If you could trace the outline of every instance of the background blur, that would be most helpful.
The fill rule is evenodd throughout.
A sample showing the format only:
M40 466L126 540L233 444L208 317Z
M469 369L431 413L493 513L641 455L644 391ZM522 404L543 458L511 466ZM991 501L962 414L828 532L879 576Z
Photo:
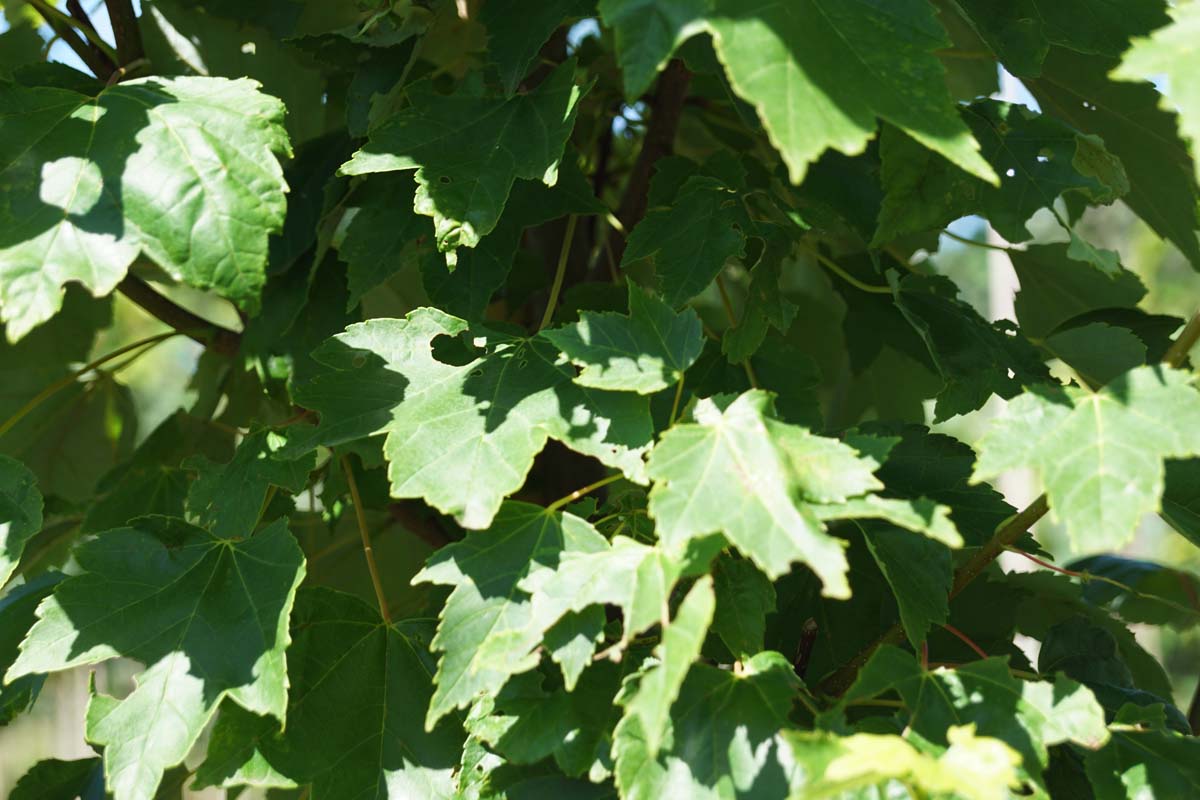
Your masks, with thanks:
M34 709L0 731L0 798L4 798L27 768L44 758L74 759L93 754L82 735L89 672L94 671L99 690L120 696L130 691L134 666L121 661L50 676ZM1188 317L1200 299L1200 278L1173 247L1163 242L1119 202L1110 207L1090 211L1083 220L1081 234L1096 245L1120 252L1122 263L1141 277L1150 292L1142 305L1149 312ZM118 380L130 389L136 409L138 441L177 408L189 405L195 394L189 387L201 347L179 336L165 342L118 372ZM969 246L943 236L938 252L924 255L937 270L956 280L964 298L989 319L1013 318L1012 302L1019 285L1005 253ZM1200 631L1133 627L1140 642L1162 661L1173 681L1176 704L1186 710L1197 686L1200 658ZM1200 552L1156 517L1147 517L1125 554L1200 574ZM114 328L96 344L96 355L109 352L124 344L166 330L163 326L117 295ZM225 326L240 327L230 305L182 288L166 292L178 302ZM971 444L1004 402L995 397L986 408L936 427ZM1039 539L1060 564L1090 553L1072 551L1063 533L1045 520L1036 529ZM1023 507L1039 493L1027 476L1008 476L999 486L1014 506ZM950 227L953 232L968 239L999 241L979 218L963 218ZM841 315L840 307L826 285L797 287L797 295L807 295L807 305L824 303L829 314ZM1014 78L1004 75L1000 99L1037 106ZM1045 221L1035 217L1029 226L1044 242L1066 239L1052 232L1061 229L1046 216ZM101 35L112 38L102 1L88 10ZM83 69L67 47L50 43L49 57ZM413 274L390 289L402 297L421 297L420 285L404 286L404 280L419 281ZM1006 569L1026 570L1035 566L1008 553L1001 562ZM572 31L572 39L596 33L595 23L583 22ZM188 797L219 798L224 793L211 790ZM632 135L621 125L617 135Z

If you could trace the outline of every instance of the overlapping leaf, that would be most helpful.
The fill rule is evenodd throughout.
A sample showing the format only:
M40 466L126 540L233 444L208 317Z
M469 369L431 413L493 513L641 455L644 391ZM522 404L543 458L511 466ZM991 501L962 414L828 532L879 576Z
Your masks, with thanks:
M90 96L68 89L0 84L0 124L4 131L0 160L0 312L10 341L16 341L60 310L64 283L77 280L97 296L112 292L140 251L178 279L202 288L212 288L252 312L257 311L264 278L268 234L281 228L286 208L284 180L275 155L288 152L281 102L260 93L254 81L213 78L144 79L117 84Z
M633 391L643 394L654 393L675 384L700 355L704 341L700 319L691 308L677 314L668 306L631 283L629 287L629 315L583 312L579 321L542 333L583 371L575 379L578 384L599 389Z
M124 656L146 664L134 691L122 700L94 694L87 713L87 739L103 746L108 790L121 800L150 800L165 770L183 760L225 696L247 709L284 720L286 705L285 651L289 642L287 623L295 590L304 573L302 554L282 521L238 542L216 538L206 531L166 517L146 517L127 528L110 531L76 549L75 556L83 573L64 581L38 609L38 618L6 676L6 681Z
M6 583L16 567L28 539L41 530L43 513L43 499L37 488L35 476L18 461L0 455L0 588Z
M973 477L981 481L1013 468L1030 467L1039 474L1048 496L1052 515L1063 522L1075 545L1096 549L1118 549L1128 541L1142 515L1158 510L1163 489L1163 459L1200 455L1200 397L1187 375L1165 367L1140 367L1117 378L1097 393L1061 395L1027 392L1013 401L980 442L980 457Z
M393 497L420 497L446 513L454 514L466 528L484 528L490 523L504 497L521 487L536 455L550 437L624 471L632 480L644 480L643 454L652 437L647 400L634 394L592 390L572 382L572 369L558 362L558 352L544 339L518 337L484 328L469 328L464 321L426 307L410 313L406 319L377 319L352 326L326 343L313 356L327 368L293 393L296 401L321 413L321 425L291 438L286 452L298 455L319 444L334 445L386 431L385 449ZM440 362L432 353L435 338L466 335L483 351L460 366Z
M515 179L538 180L553 186L565 142L573 127L581 90L574 82L574 60L563 63L530 94L492 97L467 87L450 96L438 94L428 80L406 88L409 105L373 128L367 144L342 168L349 175L415 169L418 188L413 206L418 213L433 217L438 248L447 252L460 246L473 247L496 225Z

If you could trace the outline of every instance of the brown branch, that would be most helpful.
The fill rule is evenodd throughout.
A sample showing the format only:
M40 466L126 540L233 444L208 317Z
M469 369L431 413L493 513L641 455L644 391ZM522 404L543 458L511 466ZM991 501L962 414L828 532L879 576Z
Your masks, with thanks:
M124 68L145 56L139 24L131 0L105 0L115 40L120 68Z
M649 123L641 149L630 174L622 200L616 215L626 231L630 231L644 216L647 209L649 184L658 159L671 154L691 79L691 73L679 59L673 59L659 77L656 93L649 111ZM610 242L615 261L619 264L625 248L625 240L617 231L610 231Z
M68 13L88 34L88 46L98 61L107 63L111 61L108 56L95 42L92 37L99 38L98 34L87 13L83 8L79 0L67 0L66 4Z
M421 504L416 501L402 501L389 504L388 510L392 517L405 529L435 550L449 544L454 541L421 513Z
M238 352L241 338L240 334L204 319L159 293L143 280L129 274L118 285L118 290L139 307L169 326L222 355L231 356Z
M98 79L106 79L116 67L108 57L79 35L69 22L68 18L48 4L45 0L31 0L30 4L37 10L47 25L54 31L55 35L69 46Z

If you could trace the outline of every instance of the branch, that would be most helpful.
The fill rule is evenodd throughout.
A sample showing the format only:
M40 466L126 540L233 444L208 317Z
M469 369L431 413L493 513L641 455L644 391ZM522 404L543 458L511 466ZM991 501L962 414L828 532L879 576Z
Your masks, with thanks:
M436 525L427 519L420 511L422 504L416 501L400 501L390 503L387 510L395 520L407 531L423 541L435 551L455 541Z
M116 44L119 66L123 68L145 56L138 19L132 4L132 0L105 0Z
M1036 522L1048 512L1047 496L1042 494L997 531L992 538L965 564L956 571L949 596L952 600L967 587L1002 552L1011 546ZM897 622L821 683L822 692L835 696L844 693L851 685L862 667L881 645L902 643L904 636L902 624ZM1185 363L1190 352L1200 339L1200 311L1197 310L1163 357L1163 364L1178 369ZM1197 698L1189 712L1195 711L1193 728L1200 723L1200 686Z
M105 79L116 69L116 65L105 55L94 50L77 32L80 23L50 5L44 0L30 0L30 4L37 10L49 27L53 30L57 37L66 43L92 72L98 78Z
M679 59L673 59L659 77L655 96L649 111L649 123L642 147L632 169L617 215L625 230L630 230L646 215L649 184L657 160L673 153L673 147L692 74ZM614 258L619 265L625 246L624 239L614 232L609 235Z
M164 323L217 353L228 356L235 355L240 348L241 335L200 317L159 293L143 280L129 274L118 285L118 290L138 306Z

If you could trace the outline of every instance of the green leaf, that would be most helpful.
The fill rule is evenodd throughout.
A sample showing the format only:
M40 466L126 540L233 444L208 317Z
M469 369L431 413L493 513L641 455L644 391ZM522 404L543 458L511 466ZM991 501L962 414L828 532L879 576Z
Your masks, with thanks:
M650 210L630 235L620 265L625 268L642 258L652 258L663 298L669 306L677 307L701 292L717 277L727 260L743 254L747 229L752 225L736 194L720 180L704 176L688 178L669 207Z
M891 527L876 524L863 526L863 534L872 555L895 595L902 623L908 640L916 648L924 642L930 629L947 621L950 613L949 594L953 584L954 566L950 551L945 545Z
M964 543L950 515L952 509L923 497L911 500L870 495L835 503L814 504L812 508L817 517L823 521L854 519L875 519L884 520L912 532L923 534L932 540L945 546L955 548L962 547Z
M630 101L636 100L648 89L656 73L664 67L677 46L701 29L702 20L711 3L707 0L600 0L598 10L605 25L613 30L616 41L617 59L622 71L625 97Z
M654 651L655 663L643 672L629 692L623 693L619 701L624 708L624 714L614 733L616 739L626 735L638 738L638 758L654 759L670 733L670 711L693 664L699 654L713 617L716 601L712 577L703 575L691 588L672 619L663 628L661 641ZM618 770L622 768L618 754Z
M5 678L8 682L25 675L61 670L123 656L147 665L134 691L122 700L95 694L87 712L87 739L103 747L108 788L119 799L152 797L165 769L182 761L225 696L247 709L284 720L286 705L285 651L289 642L287 622L295 590L304 574L303 557L283 522L273 524L250 539L237 542L219 539L206 531L169 518L146 517L127 528L111 531L78 547L74 554L83 573L62 582L38 610L38 618Z
M948 732L955 725L974 724L979 735L1000 739L1021 755L1025 778L1040 784L1040 777L1048 763L1048 747L1068 741L1093 750L1109 741L1103 711L1088 689L1060 675L1052 682L1022 681L1012 677L1004 659L992 658L955 668L924 671L912 655L887 645L874 654L842 701L843 705L896 690L912 715L909 723L916 733L940 744L946 744Z
M1167 624L1183 629L1200 625L1200 609L1194 608L1192 598L1200 595L1200 578L1190 572L1150 561L1110 555L1096 555L1071 562L1067 565L1068 569L1116 581L1120 586L1101 580L1085 582L1083 596L1086 601L1098 605L1107 605L1128 623Z
M503 287L508 277L524 231L529 228L569 214L595 214L604 211L592 192L570 151L560 164L558 179L552 188L538 182L521 181L515 185L496 228L473 249L457 251L457 267L452 272L438 259L425 259L421 261L422 280L431 302L443 310L469 320L481 319L494 294Z
M25 773L12 789L10 800L77 800L103 800L106 796L103 771L100 757L75 760L48 759L40 761Z
M434 256L433 230L428 219L417 214L412 208L413 194L412 182L404 175L382 174L369 178L357 187L352 197L354 214L337 245L338 255L347 264L346 277L348 290L347 309L352 310L367 292L384 282L392 275L412 266L422 266L429 263L444 272L444 259Z
M919 335L944 382L944 386L937 398L935 422L981 408L994 393L1006 399L1015 396L1023 386L1048 379L1049 374L1032 347L1018 332L1012 332L1005 322L989 324L967 304L957 298L957 287L946 278L909 275L897 282L894 288L895 305Z
M326 343L313 355L326 369L292 393L296 402L321 413L321 425L294 435L283 455L294 456L320 444L334 445L386 431L385 448L393 497L420 497L469 528L487 528L504 498L521 487L536 455L550 438L622 470L631 480L644 481L643 454L652 437L647 400L632 394L592 390L572 382L573 370L559 362L557 350L541 338L526 339L480 327L470 329L464 321L429 307L411 312L406 319L376 319L352 326ZM459 367L435 359L431 344L439 336L463 336L482 352Z
M651 394L675 385L699 356L704 344L701 322L695 311L689 308L677 314L666 304L629 283L629 314L582 312L578 322L542 332L543 336L561 350L574 363L583 369L574 382L593 388Z
M673 557L658 546L649 546L625 536L616 535L610 544L563 553L553 570L541 570L523 579L518 586L533 596L533 617L541 624L567 614L582 612L592 606L617 606L622 612L624 624L620 646L626 647L634 636L661 622L673 588L680 578L703 573L715 553L723 544L719 536L700 541L682 557ZM572 682L567 679L568 690Z
M1200 241L1197 236L1194 160L1178 136L1174 115L1155 107L1161 96L1149 83L1134 85L1109 81L1105 76L1119 64L1114 59L1073 53L1061 48L1051 48L1040 78L1025 81L1044 111L1083 131L1100 136L1109 152L1121 159L1130 183L1130 190L1123 200L1158 234L1174 243L1193 264L1200 264Z
M1013 401L980 441L974 480L984 480L1013 468L1030 467L1039 475L1047 493L1053 520L1062 520L1075 546L1101 550L1121 548L1132 536L1141 516L1158 510L1163 489L1163 459L1200 455L1200 396L1184 373L1164 367L1140 367L1119 377L1095 394L1076 393L1073 406L1062 397L1029 392Z
M903 798L952 797L968 800L1000 800L1012 796L1009 790L1017 783L1015 769L1020 760L1020 756L1004 743L984 736L980 736L969 726L950 726L947 736L950 746L938 755L923 752L900 736L863 733L842 737L822 732L785 732L783 739L796 761L796 773L793 777L794 797L859 797L894 796ZM893 794L898 781L903 788L903 794Z
M316 463L312 454L294 461L278 460L272 456L286 445L286 438L282 435L263 429L251 433L242 440L228 464L215 464L204 456L193 456L184 462L184 468L197 471L198 475L189 488L187 504L190 513L218 538L238 538L250 535L263 513L268 490L272 486L280 487L294 494L300 493L308 483L308 475Z
M1097 387L1102 386L1124 373L1147 363L1147 350L1145 344L1130 330L1097 322L1065 329L1051 335L1044 342L1044 348L1068 365L1088 385Z
M664 435L651 454L647 470L654 482L648 511L658 524L658 535L668 552L682 552L694 538L719 531L773 579L788 571L793 561L805 563L821 578L826 596L849 597L843 543L828 535L808 503L840 501L881 486L871 473L878 464L835 440L815 436L803 428L776 421L770 394L753 389L722 408L711 399L699 401L694 411L696 423L676 424Z
M585 670L578 685L568 691L543 689L541 674L533 672L512 678L496 698L485 696L475 704L466 726L472 735L480 738L511 763L532 764L551 756L562 771L571 776L586 774L595 781L611 772L612 762L610 755L612 731L620 716L620 708L612 702L627 666L603 660Z
M714 565L713 571L716 606L711 627L733 655L739 659L751 657L764 649L766 617L776 609L776 593L773 585L762 572L747 560L722 555Z
M1131 730L1127 728L1113 730L1111 743L1102 750L1089 755L1085 761L1087 773L1097 800L1132 800L1136 798L1166 798L1191 796L1200 791L1200 741L1193 737L1153 730Z
M341 170L348 175L415 169L418 187L413 206L418 214L433 217L438 250L449 251L461 246L473 247L495 227L515 179L540 180L550 187L555 183L563 147L573 127L582 90L574 83L575 62L569 59L529 93L510 97L485 95L470 86L450 96L438 94L428 80L407 87L408 106L374 126L368 141Z
M1155 31L1149 37L1136 39L1112 74L1115 79L1139 82L1152 80L1163 87L1162 109L1168 113L1178 112L1180 134L1194 146L1200 141L1200 81L1196 78L1200 70L1200 62L1194 44L1200 33L1200 7L1193 3L1187 3L1169 10L1172 23ZM1200 181L1200 165L1196 165L1196 178Z
M518 14L516 8L503 3L485 4L478 18L488 31L488 49L491 62L495 64L505 91L514 92L547 39L568 18L589 16L595 5L589 0L550 0L521 8Z
M0 600L0 675L10 667L17 657L19 645L35 622L35 611L41 601L50 594L62 577L56 573L47 573L8 591ZM44 674L30 674L0 686L0 726L5 725L32 706L40 692L45 678Z
M1166 465L1164 494L1162 500L1162 516L1174 529L1194 544L1200 547L1200 460L1192 460L1183 461L1168 461Z
M693 664L678 692L678 699L670 707L667 734L660 752L653 756L636 717L626 716L615 732L616 782L622 797L628 800L653 800L670 797L715 799L742 795L775 798L788 797L786 770L791 761L778 732L788 725L787 718L799 685L791 664L780 654L767 651L749 659L737 673L703 664ZM625 686L630 692L637 685L631 681Z
M336 800L366 797L449 797L463 737L457 725L449 721L426 733L416 710L426 708L432 693L432 659L427 650L432 627L426 620L403 620L385 626L376 611L356 598L324 588L300 592L293 617L294 644L289 648L287 729L228 705L222 707L207 760L196 772L199 785L236 785L250 776L249 767L265 768L298 784L312 784L314 794Z
M532 597L521 585L539 572L556 569L566 552L594 553L603 550L607 543L588 523L570 514L552 514L539 507L510 501L502 505L489 530L470 533L464 540L438 550L414 580L454 587L441 613L439 629L431 647L443 653L435 680L436 688L426 716L426 729L453 710L467 706L479 692L498 692L510 676L536 668L541 656L535 651L548 628L558 619L552 615L538 614Z
M1020 105L989 101L977 101L962 112L989 163L1000 177L999 186L993 186L966 174L942 159L929 164L916 152L916 144L890 140L882 150L886 193L874 244L882 244L906 234L941 227L968 213L982 213L1005 239L1018 243L1032 237L1025 223L1038 209L1052 208L1059 197L1077 198L1093 204L1109 204L1130 190L1122 163L1108 152L1099 138L1082 133L1050 116L1038 114Z
M715 0L707 24L735 92L756 107L772 143L781 152L793 183L801 183L809 165L829 147L850 155L861 152L876 130L878 116L967 171L991 183L999 180L957 113L943 82L943 70L933 52L950 44L928 3L909 0L891 3L885 16L869 3L808 0L780 5L769 0Z
M26 541L42 529L43 515L43 499L37 488L35 476L18 461L0 455L0 588L6 583L19 563Z
M1134 308L1146 296L1146 288L1135 274L1123 269L1113 275L1105 275L1095 266L1069 258L1063 244L1031 246L1021 250L1009 250L1008 255L1017 274L1021 288L1015 299L1015 311L1023 333L1032 340L1043 340L1070 319L1091 311L1108 308Z
M112 292L140 251L173 276L199 288L212 288L252 314L258 311L270 233L279 230L284 219L286 186L275 155L289 152L281 102L260 93L254 81L213 78L143 79L112 85L93 97L66 89L0 84L5 143L0 150L0 221L8 231L0 248L0 315L13 342L56 314L62 305L62 286L76 280L97 296Z

